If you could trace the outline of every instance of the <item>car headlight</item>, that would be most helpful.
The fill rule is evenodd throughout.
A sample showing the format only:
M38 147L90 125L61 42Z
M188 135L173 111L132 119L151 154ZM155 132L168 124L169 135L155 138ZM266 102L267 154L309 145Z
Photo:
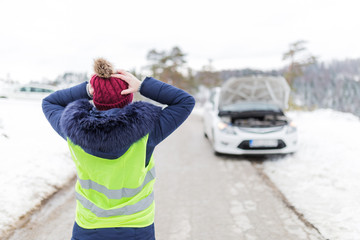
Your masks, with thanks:
M225 123L221 121L219 122L218 123L218 129L224 133L229 134L236 135L236 132L230 124Z
M289 134L296 132L297 130L296 124L294 122L290 122L288 126L287 127L286 133Z

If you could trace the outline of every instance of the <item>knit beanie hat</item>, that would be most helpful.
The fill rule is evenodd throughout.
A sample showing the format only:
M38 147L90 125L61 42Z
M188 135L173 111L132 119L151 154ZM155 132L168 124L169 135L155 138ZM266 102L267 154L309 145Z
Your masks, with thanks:
M122 91L128 88L128 84L124 81L118 78L110 77L114 72L113 65L103 58L99 58L94 61L94 67L95 75L92 76L90 83L94 90L93 96L93 100L95 107L99 110L106 110L114 108L122 108L132 102L133 98L133 94L120 95Z

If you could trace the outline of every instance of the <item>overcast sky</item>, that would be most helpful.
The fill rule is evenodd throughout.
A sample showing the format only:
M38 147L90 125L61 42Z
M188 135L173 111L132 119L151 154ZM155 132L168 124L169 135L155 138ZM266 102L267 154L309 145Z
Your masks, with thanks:
M197 69L208 63L208 59L212 59L215 69L229 69L249 67L263 69L277 68L284 65L281 59L283 53L288 49L289 43L302 39L308 41L308 50L324 61L335 59L360 58L360 0L258 0L210 1L184 0L180 1L150 0L137 1L105 0L101 1L85 0L0 0L0 78L6 78L9 73L11 78L24 82L55 77L67 71L86 72L91 73L93 59L100 56L105 57L119 68L130 69L146 65L146 54L151 49L168 50L177 45L187 54L188 66Z

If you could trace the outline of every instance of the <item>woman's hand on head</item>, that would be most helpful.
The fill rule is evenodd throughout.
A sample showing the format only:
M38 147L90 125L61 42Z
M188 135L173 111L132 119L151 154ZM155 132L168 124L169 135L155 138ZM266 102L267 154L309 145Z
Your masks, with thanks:
M132 93L139 91L140 85L141 85L141 81L135 77L135 76L128 72L124 70L115 70L116 73L111 75L112 77L119 78L129 84L128 89L122 91L121 94L124 95Z

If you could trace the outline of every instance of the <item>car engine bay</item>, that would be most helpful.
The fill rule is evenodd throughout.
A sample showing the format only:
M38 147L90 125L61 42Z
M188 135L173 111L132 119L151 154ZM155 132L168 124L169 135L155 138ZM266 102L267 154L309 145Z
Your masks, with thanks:
M284 126L288 124L288 118L281 112L274 112L264 111L266 112L258 111L251 111L249 112L220 112L219 115L223 120L230 123L234 126L249 128L260 128L277 127Z

